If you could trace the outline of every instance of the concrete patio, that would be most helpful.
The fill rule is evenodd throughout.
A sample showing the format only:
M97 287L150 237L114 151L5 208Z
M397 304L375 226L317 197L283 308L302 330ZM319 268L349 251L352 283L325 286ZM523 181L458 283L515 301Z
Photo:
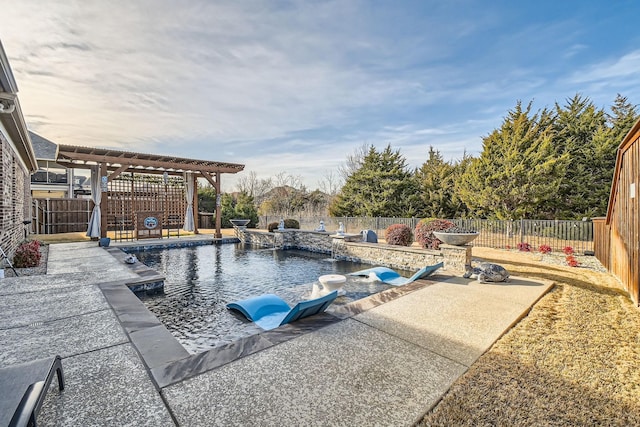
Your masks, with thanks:
M56 354L62 355L67 385L62 393L52 386L38 418L41 426L142 425L148 426L269 425L411 425L430 409L460 376L551 287L553 283L514 278L507 284L480 284L469 279L440 275L413 288L402 289L344 316L327 315L318 321L291 325L223 350L189 355L127 289L127 284L158 281L158 274L140 265L129 266L123 262L124 254L116 248L99 248L95 242L50 245L47 275L0 279L0 368Z

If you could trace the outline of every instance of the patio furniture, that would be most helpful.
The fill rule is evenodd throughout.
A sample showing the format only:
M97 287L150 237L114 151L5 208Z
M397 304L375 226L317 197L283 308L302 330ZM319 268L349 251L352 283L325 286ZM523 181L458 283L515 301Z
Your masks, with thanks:
M334 274L327 275L323 275L319 277L319 281L327 292L331 292L335 290L340 290L346 282L346 277L342 275Z
M64 379L60 355L53 358L41 359L0 369L0 426L37 426L36 418L44 401L45 397L53 378L57 374L59 391L64 390Z
M11 261L7 255L1 247L0 248L0 257L1 255L0 261L4 260L9 266L13 271L16 277L18 277L18 274L13 265Z
M372 230L367 229L361 231L362 236L362 240L363 242L374 243L378 243L378 241L377 234Z
M335 299L338 295L338 291L334 291L319 298L300 302L292 308L281 298L273 294L266 294L227 304L226 307L240 312L248 319L255 323L263 329L268 330L274 329L285 324L299 320L303 318L324 312Z
M424 267L409 278L405 278L395 271L386 267L376 267L355 272L348 275L359 276L374 278L387 284L397 286L401 286L412 282L416 280L425 278L434 273L438 269L444 266L443 262L430 266Z

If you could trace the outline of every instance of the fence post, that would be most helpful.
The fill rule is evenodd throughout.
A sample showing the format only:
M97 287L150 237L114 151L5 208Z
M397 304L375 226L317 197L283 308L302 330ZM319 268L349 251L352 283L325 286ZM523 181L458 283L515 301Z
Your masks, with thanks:
M38 234L40 233L39 216L39 202L36 198L33 202L34 214L34 220L31 228L35 227L35 233Z
M521 219L520 222L520 243L523 243L524 241L524 219Z
M87 224L91 223L90 222L91 215L92 211L91 203L91 199L85 199L86 201L86 216ZM88 229L88 224L87 226L87 231Z
M45 230L46 228L45 234L52 234L51 231L51 216L50 203L50 199L46 198L46 211Z

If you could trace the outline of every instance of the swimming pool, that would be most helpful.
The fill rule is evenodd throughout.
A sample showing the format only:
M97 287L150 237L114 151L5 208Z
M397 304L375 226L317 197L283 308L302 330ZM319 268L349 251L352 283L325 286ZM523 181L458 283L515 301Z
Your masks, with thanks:
M241 244L222 244L173 249L151 250L135 254L142 263L166 275L164 294L150 295L140 295L140 299L190 353L195 354L261 332L259 327L225 307L226 303L266 293L275 293L292 305L311 296L313 285L322 274L346 274L372 266L363 264L333 260L327 255L295 250L254 249ZM344 287L345 294L337 298L333 305L340 306L390 288L387 284L350 276Z

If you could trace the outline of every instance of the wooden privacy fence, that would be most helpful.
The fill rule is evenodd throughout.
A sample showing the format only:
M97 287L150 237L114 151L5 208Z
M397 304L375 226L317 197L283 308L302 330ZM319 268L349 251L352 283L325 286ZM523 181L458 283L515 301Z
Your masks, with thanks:
M577 253L581 253L593 251L593 223L589 221L549 220L498 220L476 219L449 219L459 227L480 232L479 236L472 244L478 246L509 249L516 249L519 243L528 243L533 251L537 251L540 245L548 245L555 251L561 251L568 246L572 247ZM357 233L362 230L369 229L374 231L383 239L386 228L393 224L405 224L414 230L420 218L359 217L299 217L293 216L288 218L297 219L300 223L301 229L313 230L319 227L320 221L324 221L325 229L329 231L337 230L341 221L347 233ZM279 222L280 217L270 216L261 216L259 223L259 228L267 228L269 223Z
M94 204L90 199L44 199L34 198L32 206L32 215L31 232L38 234L52 234L74 232L86 232L93 208Z

